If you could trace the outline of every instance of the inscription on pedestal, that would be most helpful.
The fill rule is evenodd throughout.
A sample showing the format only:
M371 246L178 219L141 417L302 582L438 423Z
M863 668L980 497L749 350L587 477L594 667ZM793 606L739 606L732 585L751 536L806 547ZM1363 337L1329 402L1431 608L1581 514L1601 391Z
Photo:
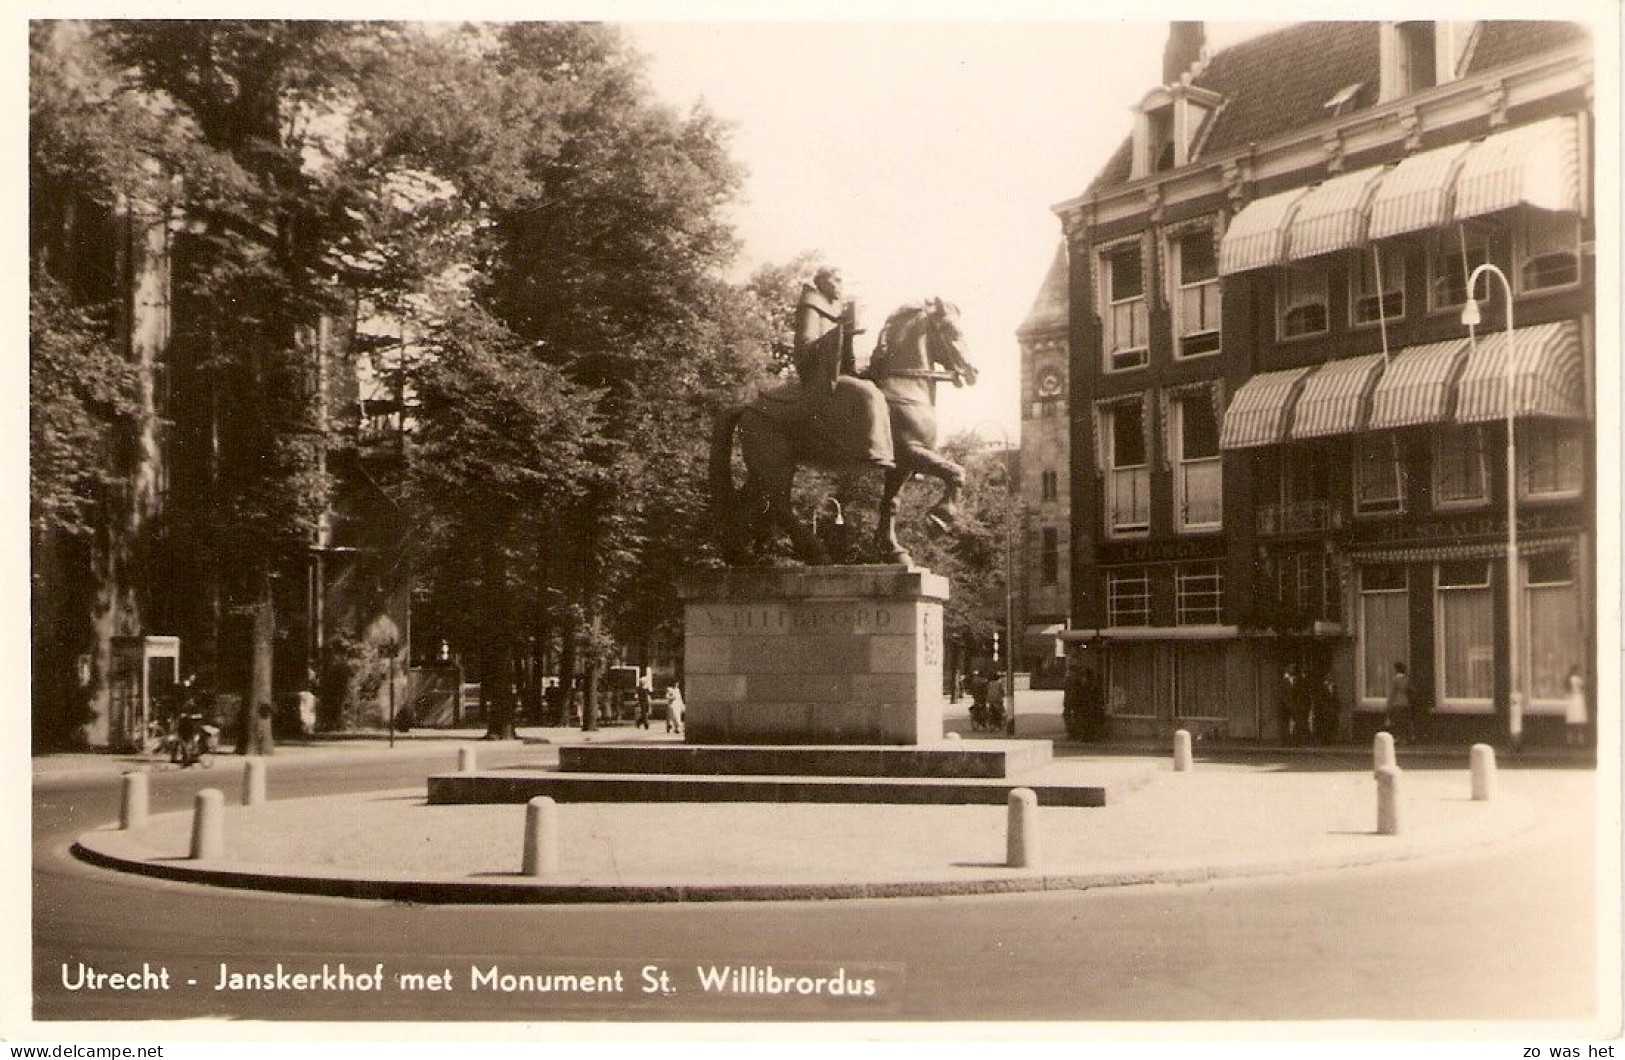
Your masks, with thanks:
M900 567L831 567L778 571L719 572L684 586L687 740L692 743L838 744L843 743L916 744L941 739L942 608L947 596L946 580L925 571Z

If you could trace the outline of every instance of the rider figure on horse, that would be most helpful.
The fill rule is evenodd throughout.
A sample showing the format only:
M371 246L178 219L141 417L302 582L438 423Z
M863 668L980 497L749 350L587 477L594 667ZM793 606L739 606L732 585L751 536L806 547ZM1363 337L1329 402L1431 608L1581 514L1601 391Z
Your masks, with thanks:
M858 332L853 304L842 297L840 271L825 266L803 287L796 307L793 357L798 379L764 395L776 418L803 435L809 452L825 452L840 462L884 468L893 468L895 461L885 396L874 383L857 375L853 343Z

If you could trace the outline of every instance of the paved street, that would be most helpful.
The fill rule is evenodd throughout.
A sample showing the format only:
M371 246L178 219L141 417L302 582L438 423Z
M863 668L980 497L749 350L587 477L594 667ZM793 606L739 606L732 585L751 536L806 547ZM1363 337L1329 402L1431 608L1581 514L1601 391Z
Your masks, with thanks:
M835 902L531 908L436 907L253 894L139 880L78 865L65 852L73 835L116 814L116 777L59 778L39 784L35 812L35 978L37 1018L487 1019L1140 1020L1334 1019L1583 1020L1590 1016L1597 958L1589 770L1503 770L1503 786L1533 803L1551 826L1482 852L1357 869L1196 886L1143 886L1064 894ZM383 963L391 974L453 971L449 992L216 992L222 961L235 969L314 969L343 961L351 971ZM878 982L875 1000L708 995L692 987L696 967L749 965L824 975L840 969ZM280 770L279 789L289 796L404 787L423 775L423 759L359 753ZM623 975L627 992L613 996L470 991L471 968ZM160 963L199 986L156 993L67 991L61 968L82 963L108 971ZM221 783L229 762L213 772L160 773L155 781L154 811L180 807L200 785ZM645 965L672 971L678 994L636 992ZM487 747L481 763L537 751Z

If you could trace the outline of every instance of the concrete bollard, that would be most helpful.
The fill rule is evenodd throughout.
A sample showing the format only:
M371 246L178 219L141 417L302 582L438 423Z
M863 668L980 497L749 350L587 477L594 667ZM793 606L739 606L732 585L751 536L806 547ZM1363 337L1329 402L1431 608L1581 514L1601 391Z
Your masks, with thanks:
M1479 743L1472 746L1470 753L1471 783L1471 796L1474 801L1487 801L1493 798L1496 778L1496 759L1493 747L1487 744Z
M1193 767L1191 734L1186 730L1181 729L1174 733L1174 771L1179 772L1185 772L1192 771Z
M551 797L538 796L531 799L527 805L522 871L525 876L548 876L556 874L559 866L557 804Z
M261 805L266 802L266 764L263 758L256 756L249 756L245 761L242 790L242 805L247 806Z
M1385 731L1376 733L1373 743L1373 749L1374 771L1379 771L1386 767L1398 767L1393 737L1391 733Z
M1037 815L1038 803L1036 793L1027 787L1010 790L1007 800L1007 863L1010 867L1023 868L1038 868L1041 861Z
M1384 766L1376 771L1378 800L1377 817L1377 832L1381 835L1399 835L1401 828L1400 795L1402 772L1395 766Z
M124 773L120 817L120 830L128 830L144 827L148 821L150 798L150 777L147 771L141 770Z
M458 772L473 772L477 770L477 760L476 749L469 747L459 748L458 757Z
M194 802L195 808L190 851L190 859L203 859L219 857L224 852L223 795L219 789L204 789L196 794Z

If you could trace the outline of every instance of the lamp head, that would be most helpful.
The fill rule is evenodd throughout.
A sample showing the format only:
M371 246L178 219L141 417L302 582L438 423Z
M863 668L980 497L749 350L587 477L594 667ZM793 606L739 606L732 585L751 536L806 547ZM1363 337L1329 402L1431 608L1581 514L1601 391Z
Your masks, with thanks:
M1478 303L1475 299L1469 298L1464 305L1461 314L1461 322L1464 326L1476 327L1481 324L1482 319Z

